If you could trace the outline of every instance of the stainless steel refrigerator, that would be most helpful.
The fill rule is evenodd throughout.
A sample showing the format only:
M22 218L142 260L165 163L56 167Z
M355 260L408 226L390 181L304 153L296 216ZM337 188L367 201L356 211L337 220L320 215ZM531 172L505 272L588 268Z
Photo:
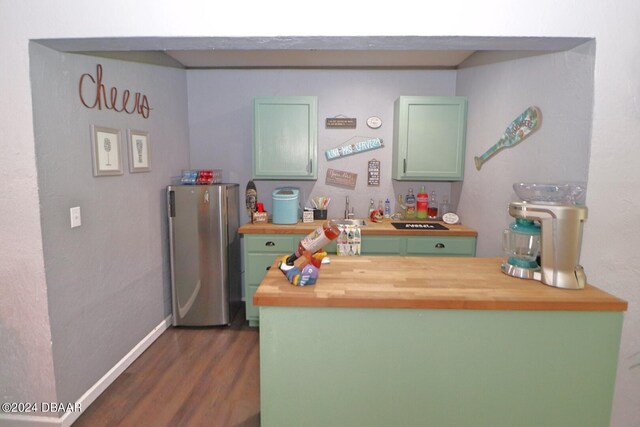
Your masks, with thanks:
M209 326L230 324L241 302L241 289L240 242L238 233L239 221L239 184L215 184L213 185L172 185L167 187L170 247L170 256L173 320L173 326Z

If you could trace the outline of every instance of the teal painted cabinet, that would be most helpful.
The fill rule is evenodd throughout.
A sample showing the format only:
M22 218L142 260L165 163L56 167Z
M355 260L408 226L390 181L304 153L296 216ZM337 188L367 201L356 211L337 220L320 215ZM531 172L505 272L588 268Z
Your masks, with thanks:
M246 318L251 326L259 326L259 309L253 305L253 297L260 283L277 256L292 253L304 235L288 234L244 234L244 239L242 263L243 267L243 283L246 302ZM459 256L475 256L476 248L476 237L456 236L393 236L363 235L362 240L362 255ZM337 253L335 240L324 249L331 255Z
M253 296L264 276L273 263L277 256L291 253L294 249L301 236L285 234L260 234L258 235L244 235L243 256L243 281L246 303L246 318L249 322L250 326L258 326L259 322L259 315L258 308L253 305Z
M317 179L317 97L309 96L297 96L293 97L258 97L254 99L253 170L253 179L282 179L313 180Z
M458 236L392 236L364 235L362 238L362 247L361 251L362 255L405 255L418 256L422 255L427 256L475 256L476 250L476 237Z
M395 180L426 180L459 181L463 179L466 141L467 97L403 96L396 100L394 107L394 130L392 176Z
M261 420L262 427L300 426L311 427L344 426L386 427L393 426L510 427L601 427L609 425L622 319L622 312L525 311L426 309L398 309L262 306L261 311L260 354Z

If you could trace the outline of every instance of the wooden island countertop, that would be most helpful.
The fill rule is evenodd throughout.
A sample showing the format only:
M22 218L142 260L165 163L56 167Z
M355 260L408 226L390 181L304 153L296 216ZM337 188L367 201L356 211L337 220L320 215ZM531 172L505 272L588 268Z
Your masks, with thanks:
M477 231L460 224L449 225L442 222L432 221L427 221L438 223L448 228L448 230L422 230L420 229L408 230L397 229L391 225L391 220L387 220L378 224L367 220L367 225L360 227L361 235L402 235L406 236L410 235L429 236L462 236L477 237ZM239 229L239 234L307 234L311 232L321 225L325 221L317 220L309 223L299 222L295 224L249 223L242 225ZM393 221L396 222L410 222L417 223L426 221L416 221Z
M502 258L376 256L342 257L330 255L331 263L322 265L317 283L311 286L297 287L290 284L275 262L262 281L253 298L253 303L258 306L337 307L374 308L459 309L494 310L608 311L626 311L627 302L590 285L581 290L568 290L550 287L539 282L510 277L499 271Z

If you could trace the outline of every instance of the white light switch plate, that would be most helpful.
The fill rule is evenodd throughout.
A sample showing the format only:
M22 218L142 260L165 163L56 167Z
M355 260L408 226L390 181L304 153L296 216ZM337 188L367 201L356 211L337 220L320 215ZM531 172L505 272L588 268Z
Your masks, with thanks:
M72 207L74 208L70 208L70 216L71 228L73 228L81 226L81 211L80 207Z

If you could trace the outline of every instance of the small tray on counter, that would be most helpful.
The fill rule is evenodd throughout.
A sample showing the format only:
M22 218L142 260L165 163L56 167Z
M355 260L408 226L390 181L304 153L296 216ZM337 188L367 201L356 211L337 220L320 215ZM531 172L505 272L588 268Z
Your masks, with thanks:
M416 230L448 230L450 229L441 224L432 222L392 222L391 225L397 229Z

